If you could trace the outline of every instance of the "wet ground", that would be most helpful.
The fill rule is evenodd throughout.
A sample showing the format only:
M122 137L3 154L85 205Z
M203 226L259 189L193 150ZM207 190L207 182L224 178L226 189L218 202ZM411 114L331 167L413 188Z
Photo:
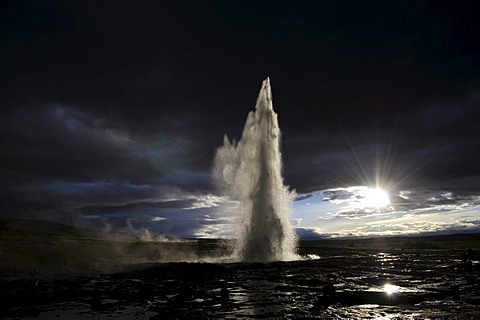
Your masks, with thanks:
M480 286L478 264L474 263L473 268L466 271L457 251L442 251L438 250L408 251L397 250L386 252L376 250L348 249L329 250L318 248L311 248L303 252L313 258L317 255L322 258L300 261L264 263L177 263L159 264L124 273L99 275L65 279L47 279L33 272L29 279L5 280L0 283L0 318L79 319L235 319L239 318L354 319L478 319L480 315Z

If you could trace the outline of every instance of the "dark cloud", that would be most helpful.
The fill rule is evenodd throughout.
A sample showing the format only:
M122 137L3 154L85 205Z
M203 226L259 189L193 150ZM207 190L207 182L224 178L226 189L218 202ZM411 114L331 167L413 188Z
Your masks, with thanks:
M45 179L75 181L88 181L98 179L110 179L115 178L136 180L161 177L164 172L155 169L153 165L141 153L141 146L136 145L126 132L104 126L103 120L77 110L60 106L49 108L40 108L39 110L19 111L2 118L0 132L5 140L4 147L9 149L2 156L2 170L24 174L34 179Z
M300 239L305 240L316 240L321 239L326 237L326 235L321 234L316 231L315 229L311 228L295 228L296 233Z
M170 210L179 209L187 209L194 208L198 201L197 199L183 199L181 200L174 200L159 202L145 202L129 203L124 205L114 206L86 206L81 208L80 211L84 214L106 214L120 212L141 212L156 211L160 209L166 209Z

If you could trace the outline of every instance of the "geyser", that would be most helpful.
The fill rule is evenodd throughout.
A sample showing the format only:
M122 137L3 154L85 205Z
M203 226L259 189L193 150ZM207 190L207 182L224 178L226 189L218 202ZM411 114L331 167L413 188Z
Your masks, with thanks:
M272 96L269 77L262 84L256 103L256 110L249 113L239 142L231 141L225 136L223 146L217 149L213 171L215 179L231 199L240 202L237 208L239 220L236 237L237 241L234 251L235 258L241 261L265 261L288 260L296 259L296 237L290 223L290 203L293 199L293 194L284 183L281 175L282 165L280 149L280 131L278 126L277 115L273 110Z

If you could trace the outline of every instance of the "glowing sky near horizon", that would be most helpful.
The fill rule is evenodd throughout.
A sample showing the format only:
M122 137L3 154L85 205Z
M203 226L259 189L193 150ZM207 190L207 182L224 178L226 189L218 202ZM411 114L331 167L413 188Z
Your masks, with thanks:
M382 236L440 233L439 232L453 233L461 231L466 232L477 232L479 228L479 220L476 215L480 207L480 195L471 195L460 196L450 192L422 190L402 190L390 195L391 201L384 191L360 187L333 189L337 197L331 198L332 189L297 196L297 200L293 203L294 213L298 228L308 231L306 235L322 234L328 237L362 236ZM373 200L368 200L370 195Z
M433 190L403 190L388 195L386 191L364 186L330 189L298 195L292 205L292 224L301 238L319 238L392 236L467 232L478 232L480 223L477 213L480 209L480 195L466 195L462 196L449 192L441 192ZM186 194L182 197L166 199L154 205L150 204L142 207L112 207L110 213L97 215L92 212L84 216L85 218L102 219L102 223L112 230L108 223L128 218L131 224L127 227L122 227L122 223L116 228L125 231L136 231L131 226L132 220L139 230L147 228L155 233L203 238L232 238L231 230L235 222L234 209L239 203L220 196L195 194Z

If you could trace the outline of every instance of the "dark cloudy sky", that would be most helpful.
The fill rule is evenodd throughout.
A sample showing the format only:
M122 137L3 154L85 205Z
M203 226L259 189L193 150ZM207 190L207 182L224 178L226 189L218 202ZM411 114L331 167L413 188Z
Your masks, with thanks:
M286 183L300 194L332 188L379 184L395 197L401 191L452 192L459 197L480 195L480 23L474 1L63 1L12 1L0 2L0 142L1 217L35 218L84 225L90 223L105 227L140 228L153 221L152 229L162 233L189 236L209 236L225 217L211 211L220 205L210 175L215 148L221 144L225 133L238 140L248 111L253 109L261 82L267 75L271 78L275 109L279 116Z

